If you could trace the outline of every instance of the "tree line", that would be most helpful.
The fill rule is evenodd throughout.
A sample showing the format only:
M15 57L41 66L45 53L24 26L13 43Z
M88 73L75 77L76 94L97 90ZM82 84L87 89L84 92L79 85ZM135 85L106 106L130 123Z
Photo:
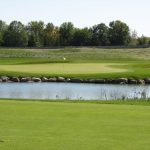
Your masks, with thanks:
M108 27L106 24L102 23L93 26L89 28L85 27L86 28L77 28L70 22L66 22L60 25L60 27L56 26L52 23L45 24L43 21L33 21L29 22L26 26L19 21L12 21L9 25L5 23L5 22L1 20L0 23L0 46L11 47L43 47L64 46L115 46L124 45L122 46L131 45L141 45L150 44L150 39L143 36L141 37L137 37L137 33L135 31L131 33L128 25L125 23L119 20L110 22Z

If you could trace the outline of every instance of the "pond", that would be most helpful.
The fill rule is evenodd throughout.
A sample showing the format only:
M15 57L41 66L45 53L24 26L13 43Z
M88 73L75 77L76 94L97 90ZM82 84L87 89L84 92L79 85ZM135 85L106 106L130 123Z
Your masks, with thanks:
M125 99L146 98L150 98L150 86L140 85L126 85L98 84L68 83L0 83L0 98L4 98L33 99L48 99L55 100L59 99L76 100L108 100Z

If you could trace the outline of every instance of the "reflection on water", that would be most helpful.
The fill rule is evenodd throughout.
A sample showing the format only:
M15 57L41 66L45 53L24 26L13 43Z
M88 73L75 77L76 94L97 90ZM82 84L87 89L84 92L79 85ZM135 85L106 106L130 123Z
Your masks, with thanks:
M1 83L0 86L0 98L13 98L34 99L58 99L79 100L107 100L124 99L145 98L150 98L150 86L138 85L120 85L100 84L82 84L76 83L78 84L72 83Z

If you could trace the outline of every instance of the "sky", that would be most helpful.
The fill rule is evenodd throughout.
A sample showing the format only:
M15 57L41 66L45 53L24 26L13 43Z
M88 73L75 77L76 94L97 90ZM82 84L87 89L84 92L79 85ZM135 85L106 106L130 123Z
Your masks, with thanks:
M46 23L51 22L58 26L60 26L63 22L67 22L69 21L73 23L77 27L90 27L96 24L102 23L102 22L109 26L109 21L120 20L128 24L131 30L136 30L139 36L143 35L150 36L150 0L0 0L0 19L8 23L14 20L20 21L25 24L31 21L35 20L39 21L40 19Z

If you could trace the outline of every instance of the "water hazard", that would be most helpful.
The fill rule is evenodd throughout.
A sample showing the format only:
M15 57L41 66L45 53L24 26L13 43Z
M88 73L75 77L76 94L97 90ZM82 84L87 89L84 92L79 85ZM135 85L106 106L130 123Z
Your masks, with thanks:
M64 83L1 83L0 86L0 98L11 98L32 99L48 99L55 100L59 99L76 100L110 100L123 99L150 98L150 86L138 85L121 85L101 84L94 84Z

